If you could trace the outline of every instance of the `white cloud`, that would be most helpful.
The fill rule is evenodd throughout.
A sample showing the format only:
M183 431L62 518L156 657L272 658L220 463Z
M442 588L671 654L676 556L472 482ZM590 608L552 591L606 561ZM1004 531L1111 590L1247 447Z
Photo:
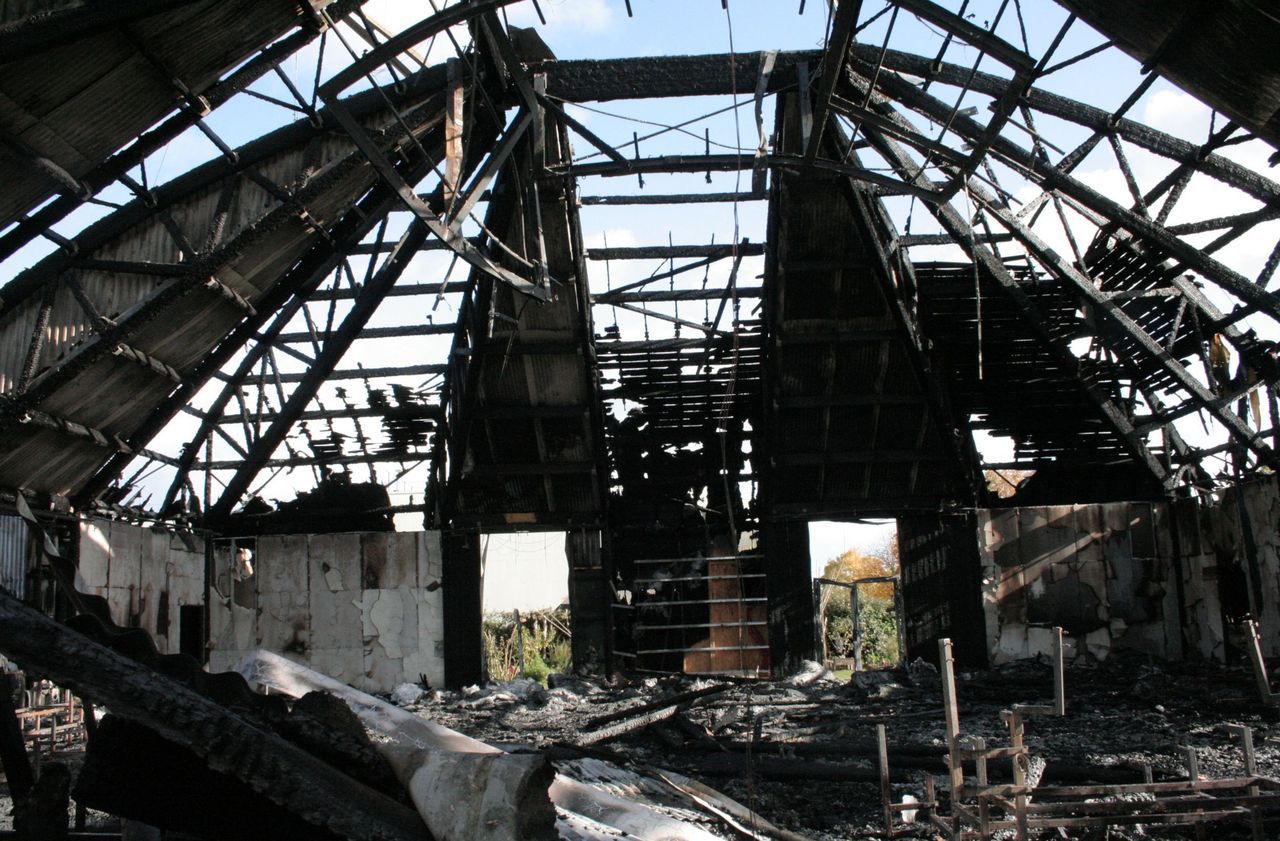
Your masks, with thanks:
M1163 89L1155 92L1146 101L1143 114L1143 122L1152 127L1188 140L1203 142L1207 135L1207 129L1211 112L1209 108L1191 95L1175 89Z
M615 9L616 1L606 0L538 0L547 21L547 28L569 28L586 33L598 33L612 28L618 19ZM508 17L512 25L525 26L542 25L531 2L524 2L509 7Z

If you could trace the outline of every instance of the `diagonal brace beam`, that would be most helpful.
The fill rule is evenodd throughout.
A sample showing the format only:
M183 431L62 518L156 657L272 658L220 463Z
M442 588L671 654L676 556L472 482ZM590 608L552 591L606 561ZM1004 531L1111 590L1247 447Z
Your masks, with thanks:
M214 522L225 519L239 499L248 489L253 479L283 442L288 432L327 378L331 374L387 293L407 267L428 235L428 226L415 221L369 283L362 287L350 311L325 344L311 368L304 376L268 428L253 443L243 463L230 480L216 504L211 507L209 518Z

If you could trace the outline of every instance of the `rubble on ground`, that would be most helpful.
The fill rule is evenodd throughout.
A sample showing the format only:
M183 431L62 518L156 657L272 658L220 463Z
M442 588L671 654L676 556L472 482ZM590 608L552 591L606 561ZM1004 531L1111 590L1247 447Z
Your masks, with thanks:
M415 707L415 714L511 751L536 751L559 757L603 757L623 768L666 768L714 786L783 829L817 841L884 837L874 741L876 723L887 725L895 802L921 799L923 774L945 775L946 743L937 668L921 660L906 668L857 673L847 684L827 680L723 681L721 691L688 701L675 715L605 741L583 746L591 722L718 684L714 681L681 677L604 680L572 679L572 691L557 677L555 689L511 702L509 685L494 685L481 694L506 701L487 707L468 702L467 693L436 692ZM1186 779L1186 743L1196 746L1201 777L1217 779L1241 775L1243 758L1227 725L1254 727L1260 775L1280 776L1280 716L1259 702L1248 670L1200 663L1164 664L1136 655L1117 654L1103 664L1072 666L1067 671L1068 712L1064 718L1036 718L1026 725L1033 770L1044 784L1141 782L1143 764L1150 764L1155 780ZM1014 704L1042 701L1053 695L1049 664L1028 662L958 675L958 696L964 732L998 743L1008 738L998 713ZM1094 837L1118 841L1154 837L1193 837L1191 829L1179 835L1172 829L1115 828ZM1248 826L1215 826L1214 838L1249 838ZM917 822L907 836L934 838L932 830ZM554 705L545 696L562 691Z

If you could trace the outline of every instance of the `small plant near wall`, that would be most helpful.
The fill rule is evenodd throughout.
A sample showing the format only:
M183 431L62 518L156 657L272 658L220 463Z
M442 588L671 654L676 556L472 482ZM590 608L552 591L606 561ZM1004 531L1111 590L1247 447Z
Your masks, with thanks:
M490 680L502 682L522 677L532 678L545 685L549 675L569 671L571 660L571 647L569 630L569 612L565 609L540 611L491 613L485 616L483 627L484 644Z

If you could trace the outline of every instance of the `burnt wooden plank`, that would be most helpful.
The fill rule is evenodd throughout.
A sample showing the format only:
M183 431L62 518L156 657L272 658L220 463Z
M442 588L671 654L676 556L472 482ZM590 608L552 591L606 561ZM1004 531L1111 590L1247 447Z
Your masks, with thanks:
M115 714L146 725L164 739L194 752L214 770L237 777L254 790L313 825L358 841L423 841L428 831L414 811L360 784L277 735L264 730L191 689L109 649L35 611L6 594L0 593L0 651L26 668L38 672L83 697L110 708Z

